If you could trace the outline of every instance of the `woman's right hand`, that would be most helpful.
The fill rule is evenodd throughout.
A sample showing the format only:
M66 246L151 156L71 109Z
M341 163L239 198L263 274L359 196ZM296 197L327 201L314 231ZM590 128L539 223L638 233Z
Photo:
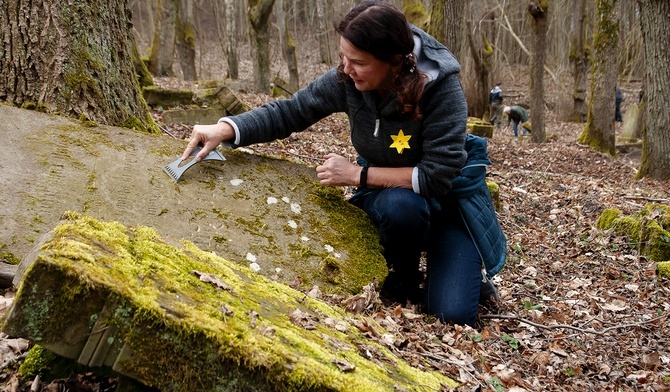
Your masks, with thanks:
M217 147L222 141L232 139L236 136L231 125L225 122L218 122L220 123L208 125L195 125L192 132L189 143L183 153L181 159L184 160L188 159L192 151L199 145L203 146L201 151L196 156L196 161L199 162L211 151Z

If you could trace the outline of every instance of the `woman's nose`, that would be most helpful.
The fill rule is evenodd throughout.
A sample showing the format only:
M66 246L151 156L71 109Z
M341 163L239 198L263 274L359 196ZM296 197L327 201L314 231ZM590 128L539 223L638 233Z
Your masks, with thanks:
M343 58L342 61L344 68L343 66L344 73L348 75L351 74L352 69L351 68L348 64L348 60L347 62L346 59Z

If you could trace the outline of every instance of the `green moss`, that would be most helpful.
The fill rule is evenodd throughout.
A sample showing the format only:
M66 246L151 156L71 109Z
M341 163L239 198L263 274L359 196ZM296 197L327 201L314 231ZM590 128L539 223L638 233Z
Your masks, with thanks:
M309 197L326 212L328 217L327 222L335 226L335 231L328 230L318 231L322 242L330 245L337 249L351 249L347 257L350 262L354 261L357 265L343 265L341 269L346 269L348 273L344 276L339 284L343 289L349 292L358 292L368 283L371 276L385 277L388 273L385 262L379 262L379 258L382 253L377 230L367 217L361 220L361 210L344 200L341 189L332 187L324 187L314 182L314 190ZM324 222L312 222L313 226L317 228Z
M657 263L658 274L666 278L670 278L670 261L665 261Z
M600 216L596 222L596 227L600 230L609 230L613 225L614 220L620 217L622 213L619 209L613 208L611 209L607 209L602 212Z
M44 245L19 290L14 303L21 311L12 311L4 327L5 331L32 339L46 346L57 347L57 342L78 327L85 336L101 318L103 305L110 310L108 324L118 327L117 339L132 348L132 356L124 359L122 365L146 384L166 391L189 390L239 390L240 386L254 386L253 390L293 390L384 391L399 387L404 389L439 390L442 385L457 386L454 382L435 372L422 372L409 366L384 347L370 341L354 326L345 333L330 328L319 321L329 318L361 323L363 316L343 316L343 311L324 304L288 287L266 279L246 268L226 261L187 242L180 248L172 247L161 240L154 229L143 227L129 229L116 222L102 222L67 212L65 221L53 231L54 239ZM305 329L290 319L296 308L315 321L314 329ZM225 284L225 290L198 278L192 271L209 274ZM336 359L345 360L356 367L355 372L343 373L331 362ZM379 355L372 361L358 354L360 345L372 346ZM344 268L337 259L326 259L329 268ZM365 320L379 332L385 330L372 319ZM330 343L334 341L343 342L336 348Z
M14 265L18 265L19 264L21 260L9 250L7 244L0 244L0 260L5 263Z
M645 206L637 215L631 216L621 216L621 211L614 209L609 209L604 211L596 222L596 228L603 230L613 229L615 235L620 235L627 236L634 245L638 247L641 253L653 260L658 261L670 260L670 233L667 229L668 217L670 217L670 207L662 204L653 203Z
M35 376L39 375L42 382L49 382L57 378L68 377L73 374L81 374L91 370L73 360L58 355L38 345L34 345L30 350L24 361L18 371L21 377L21 383L29 382L34 380ZM97 370L98 374L108 374L108 372Z
M502 209L502 203L500 197L500 189L497 183L492 181L486 181L492 200L495 211L500 212Z

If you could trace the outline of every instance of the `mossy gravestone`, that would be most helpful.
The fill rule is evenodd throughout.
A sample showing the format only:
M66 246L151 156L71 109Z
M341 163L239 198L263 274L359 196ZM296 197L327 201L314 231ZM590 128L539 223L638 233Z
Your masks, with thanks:
M373 320L344 313L287 286L265 278L249 269L199 249L187 241L179 249L162 240L154 229L140 226L128 228L116 222L103 222L74 213L65 213L66 220L52 232L52 239L42 246L25 275L2 330L11 336L23 336L59 354L92 366L105 365L162 391L434 391L455 387L456 383L437 372L423 372L409 366L386 347L365 337L361 329L383 331Z
M252 267L259 273L283 283L292 283L299 275L306 289L318 284L323 292L355 293L376 278L381 282L387 272L378 242L378 235L363 212L347 203L338 188L320 186L313 168L289 162L230 150L224 151L226 162L206 162L192 166L176 184L161 168L179 157L185 146L185 141L113 127L88 127L67 118L0 105L0 134L4 136L0 149L0 248L21 260L47 236L65 211L76 211L102 220L117 221L125 225L153 227L167 241L189 240L204 250L214 252L228 260Z

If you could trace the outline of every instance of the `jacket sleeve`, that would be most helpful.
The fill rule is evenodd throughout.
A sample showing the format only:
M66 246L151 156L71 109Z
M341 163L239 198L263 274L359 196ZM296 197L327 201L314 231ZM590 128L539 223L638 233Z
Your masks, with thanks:
M419 190L421 195L427 198L445 196L452 187L451 181L458 175L466 159L465 145L467 113L467 103L459 80L456 73L452 73L436 81L427 92L422 103L423 123L424 128L422 136L423 157L417 165L418 171Z
M255 109L236 116L229 117L238 127L240 136L239 145L244 146L257 143L267 142L288 137L294 132L302 131L332 113L345 111L346 97L344 87L334 67L329 71L309 84L308 86L294 94L291 99L280 99L263 105Z

